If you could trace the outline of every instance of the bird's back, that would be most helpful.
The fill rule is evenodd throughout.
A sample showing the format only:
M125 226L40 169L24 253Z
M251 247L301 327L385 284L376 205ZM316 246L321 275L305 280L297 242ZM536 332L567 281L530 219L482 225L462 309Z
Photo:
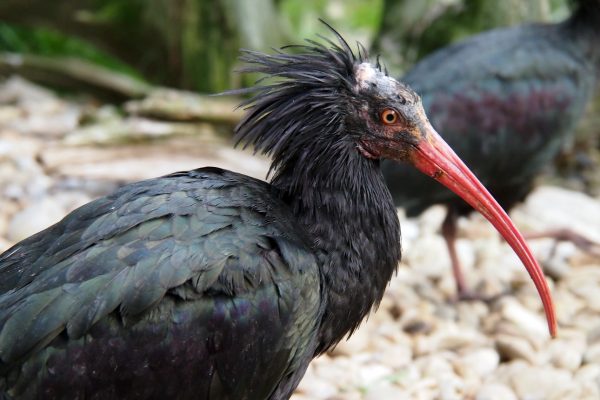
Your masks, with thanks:
M0 256L0 393L16 398L114 398L275 399L288 396L312 358L320 308L320 284L316 260L302 230L268 184L230 171L208 168L127 185L114 194L85 205L54 226L22 242Z
M509 208L529 191L534 177L547 165L569 136L583 112L594 86L594 72L592 63L586 58L584 49L580 48L567 31L565 24L546 25L536 24L489 31L438 51L417 64L404 78L422 97L424 106L432 124L449 144L490 190L503 206ZM448 190L408 168L385 162L384 172L396 203L407 208L409 214L417 213L433 203L451 203L466 211L466 205Z

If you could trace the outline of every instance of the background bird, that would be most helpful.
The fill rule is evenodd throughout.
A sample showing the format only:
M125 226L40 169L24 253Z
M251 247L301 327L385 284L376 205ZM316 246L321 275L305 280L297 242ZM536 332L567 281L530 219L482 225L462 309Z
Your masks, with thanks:
M488 31L440 50L425 58L411 69L402 79L422 96L424 106L433 126L441 132L446 140L473 170L505 209L509 209L522 200L532 189L534 180L553 159L571 135L593 93L600 69L600 0L578 0L570 18L559 24L533 24ZM449 208L441 231L448 246L459 297L470 298L474 295L466 289L455 248L456 218L470 212L470 207L452 193L400 164L385 162L382 168L396 205L405 207L408 216L416 215L433 204L442 203ZM590 245L585 239L561 230L558 238L572 238L583 246Z
M271 184L218 168L204 168L131 184L74 211L57 224L21 242L0 256L0 393L13 398L133 398L288 399L313 357L327 350L355 329L380 298L400 259L400 232L396 211L380 170L381 157L407 161L457 192L491 220L523 260L542 297L552 334L556 328L552 301L541 270L508 217L427 122L418 96L412 90L381 72L360 50L356 57L342 37L328 47L314 42L298 47L300 54L278 53L270 56L246 51L247 70L278 78L258 88L237 131L238 140L272 156Z

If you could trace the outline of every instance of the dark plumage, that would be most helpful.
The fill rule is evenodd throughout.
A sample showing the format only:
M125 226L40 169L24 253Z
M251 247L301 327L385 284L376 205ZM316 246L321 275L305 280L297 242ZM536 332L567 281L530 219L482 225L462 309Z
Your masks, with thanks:
M238 140L274 157L271 184L221 169L203 168L127 185L111 195L81 207L55 225L15 245L0 257L0 395L17 398L69 398L287 399L303 375L311 359L348 335L380 300L400 258L400 233L394 205L379 168L379 158L406 159L437 178L447 173L460 184L453 188L468 198L475 198L521 255L542 296L552 333L556 329L551 300L540 270L507 219L476 185L446 148L435 150L432 146L444 146L428 127L417 95L370 64L363 53L356 57L342 39L329 47L311 42L295 55L245 52L250 71L277 78L258 88L237 131Z
M502 206L507 209L521 201L531 191L535 177L548 165L571 135L594 90L600 70L600 0L579 0L572 16L560 24L534 24L488 31L442 49L425 58L407 73L403 79L422 96L424 106L432 124L489 189ZM402 165L385 161L383 170L395 203L407 210L408 215L416 215L433 204L442 203L448 206L449 212L444 231L453 235L455 216L470 212L471 208L454 194Z
M71 213L60 223L25 240L2 255L0 327L1 387L16 398L267 398L277 383L309 360L319 308L317 260L303 231L288 231L294 217L266 183L216 168L206 168L127 185L108 197L94 201ZM236 329L227 329L234 320Z

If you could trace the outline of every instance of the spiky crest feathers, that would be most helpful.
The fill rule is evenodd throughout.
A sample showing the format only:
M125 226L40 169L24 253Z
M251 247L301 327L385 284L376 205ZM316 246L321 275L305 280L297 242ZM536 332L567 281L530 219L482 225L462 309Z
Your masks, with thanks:
M322 21L337 36L338 44L323 36L319 36L325 44L306 39L307 44L286 46L274 54L264 54L259 52L244 50L241 60L247 64L241 71L264 74L255 87L237 91L254 95L240 105L246 109L246 114L236 128L236 144L243 143L244 147L251 145L257 151L272 156L272 161L270 173L306 154L304 150L318 143L320 149L339 145L335 142L344 137L344 122L345 108L357 89L356 69L359 65L370 62L367 50L359 42L357 55L339 33ZM387 74L387 70L381 66L378 57L374 68ZM288 49L295 49L298 53L286 53Z

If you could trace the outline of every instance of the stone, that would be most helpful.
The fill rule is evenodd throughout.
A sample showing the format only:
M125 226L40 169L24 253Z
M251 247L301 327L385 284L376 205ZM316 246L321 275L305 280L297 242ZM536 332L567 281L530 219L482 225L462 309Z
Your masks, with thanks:
M472 346L481 345L485 343L485 337L477 331L468 329L454 325L447 325L441 327L428 337L422 337L417 339L414 351L418 354L426 354L449 350L456 351L463 348L468 348Z
M596 312L600 312L600 296L598 296L598 282L589 281L584 284L572 289L572 292L584 300L587 308Z
M457 319L460 324L468 327L473 330L478 331L481 329L482 320L489 316L490 309L484 302L478 301L471 301L467 302L458 302L455 306L457 310L458 317Z
M570 322L571 325L584 332L589 332L600 324L600 313L594 311L586 308L578 312Z
M31 204L12 217L7 232L7 238L13 242L17 242L26 238L46 228L62 219L66 213L64 208L51 198L45 197Z
M3 212L2 207L4 202L0 201L0 237L5 237L8 229L10 214Z
M600 341L600 325L597 325L587 331L587 339L588 343L592 344L597 342Z
M384 383L368 389L362 398L362 399L367 400L410 400L413 398L408 391L407 391L389 383Z
M430 207L422 213L419 217L419 225L422 232L422 236L429 234L435 234L439 232L442 223L445 218L446 214L446 207L439 205L435 205Z
M323 379L322 379L315 375L307 372L296 390L296 393L303 395L310 399L326 399L337 394L338 390L334 384Z
M429 278L439 278L446 274L451 274L450 264L450 260L444 240L438 235L430 234L425 236L421 236L418 241L414 242L411 247L406 253L405 258L405 262L410 265L412 269L418 269L419 273Z
M290 398L290 400L312 400L310 397L303 394L298 393L294 393Z
M581 334L576 337L570 338L563 338L565 335L561 332L560 336L550 342L545 350L550 355L550 362L556 367L574 372L581 366L583 359L583 355L586 345L585 336Z
M521 368L512 375L511 379L512 387L519 398L532 400L561 399L572 398L565 395L575 389L576 385L572 375L567 371L546 367L531 367L529 368Z
M343 390L338 394L334 396L329 397L327 400L363 400L363 396L361 392L357 389L352 391L347 390Z
M581 383L590 382L596 385L600 385L600 364L596 363L592 363L590 364L586 364L582 366L575 372L574 377L576 381Z
M332 358L325 356L320 357L313 361L310 368L313 368L313 374L323 380L331 383L335 385L337 389L341 392L360 388L360 374L364 364L370 361L369 356L365 357L365 352L353 357L345 357L343 356Z
M404 251L409 252L412 247L413 243L418 240L420 234L420 230L419 225L415 219L405 217L402 209L397 209L399 210L398 214L402 229L401 232L402 248L403 246Z
M497 296L508 283L521 282L530 284L529 276L524 270L522 263L509 246L497 234L490 239L475 239L473 243L478 262L478 266L484 279L489 282L486 284L496 286L497 293L489 293Z
M427 334L433 331L436 327L436 320L432 314L433 312L430 307L430 303L422 303L421 303L415 307L408 308L402 316L399 322L403 331L410 335L421 334ZM417 336L415 340L422 341L426 341L428 338L421 336Z
M474 400L518 400L518 399L513 390L509 387L503 384L491 382L483 385L477 392Z
M32 104L47 102L56 99L55 94L50 90L35 84L15 74L5 81L0 86L0 104L17 104L21 105L28 102Z
M448 400L462 398L464 384L459 376L457 376L451 361L457 356L453 353L448 352L439 353L422 357L416 359L415 363L420 372L421 378L410 386L411 391L416 391L421 388L426 392L430 395L421 397L415 395L414 398L431 398Z
M370 333L368 328L364 325L357 330L346 340L342 340L334 349L329 352L333 357L341 355L353 355L362 352L366 350L370 342Z
M543 269L545 274L549 276L554 280L558 280L562 279L568 275L571 269L569 262L565 259L560 257L554 257L542 262ZM562 243L559 245L568 245L573 243Z
M16 243L8 241L7 240L1 237L0 238L0 253L3 252L11 247Z
M554 186L539 186L533 192L529 194L524 204L511 212L516 224L526 231L541 231L560 228L568 228L600 244L600 202L586 194Z
M520 337L512 336L504 334L500 334L496 336L495 345L499 355L504 360L509 360L521 359L533 364L537 363L537 355L531 345L527 340Z
M382 364L390 366L393 368L399 368L403 367L407 365L412 361L413 355L412 348L408 345L404 345L400 344L396 345L392 344L388 344L385 349L381 351L377 354L377 358Z
M593 363L595 364L600 363L600 343L596 343L587 348L584 353L583 358L586 363Z
M496 241L498 237L498 233L494 227L490 223L487 219L477 212L473 212L466 217L459 218L457 222L458 227L461 237L464 237L472 241L480 241L478 240L487 241L492 240Z
M600 364L594 363L590 364L586 364L582 366L575 372L574 377L576 384L582 391L581 395L573 398L588 399L600 399Z
M74 147L64 146L50 148L40 154L42 161L47 168L55 174L80 178L127 182L151 178L171 173L175 171L188 170L208 166L212 166L227 169L261 179L265 178L269 166L267 160L263 157L238 149L227 148L221 144L207 143L193 136L175 137L159 145L153 143L127 144L116 146L95 147L91 146Z
M377 382L380 382L393 375L393 370L389 367L379 364L369 364L362 366L359 371L359 382L360 386L367 387L371 386Z
M16 76L6 81L0 88L0 104L5 103L16 104L20 113L15 113L11 119L5 112L1 119L2 125L22 133L55 137L61 136L77 127L81 116L80 105L73 102L69 103L62 100L50 91Z
M448 352L444 352L433 355L429 355L417 358L415 362L421 373L423 377L429 376L430 377L434 377L438 375L446 374L450 374L454 373L454 368L452 364L449 359L457 356L452 353Z
M475 374L482 378L492 373L499 366L500 357L497 351L492 348L478 348L480 349L471 350L459 357L456 363L458 367L457 371L459 375L466 376L469 374Z
M553 296L555 301L557 318L559 325L568 325L572 324L575 316L587 306L582 299L575 295L562 284L553 291ZM598 337L600 337L600 325L598 325Z
M584 384L575 387L563 393L551 397L551 400L576 399L581 400L596 400L600 398L600 391L598 383L586 382Z
M533 312L521 304L515 298L506 298L502 300L501 314L504 318L512 323L520 329L532 343L538 343L543 338L548 338L548 330L546 322L541 314L538 314Z

